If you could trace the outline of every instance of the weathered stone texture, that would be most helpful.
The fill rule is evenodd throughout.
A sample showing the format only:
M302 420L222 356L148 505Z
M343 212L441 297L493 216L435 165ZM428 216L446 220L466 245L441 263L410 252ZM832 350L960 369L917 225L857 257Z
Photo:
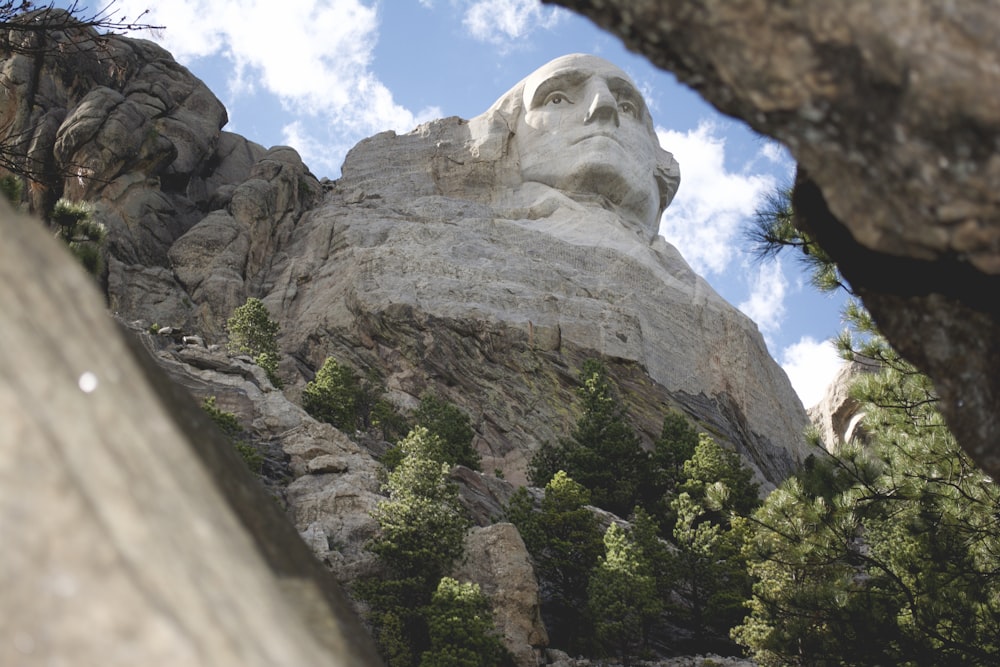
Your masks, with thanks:
M856 1L787 3L762 0L743 2L612 0L596 3L573 0L544 0L576 10L621 36L625 44L694 88L719 109L786 144L801 167L795 200L800 222L834 258L891 343L934 380L946 420L964 448L993 476L1000 474L1000 411L1000 284L1000 105L1000 6L995 2Z
M820 402L808 410L811 423L819 431L823 444L828 451L835 453L843 444L860 435L858 428L859 422L864 413L861 404L850 396L850 387L861 375L878 371L878 367L874 364L855 361L843 365L828 387Z
M453 573L458 580L476 582L491 602L497 629L505 646L514 656L518 665L535 665L544 647L548 645L548 635L541 618L539 590L530 557L518 530L511 523L497 523L493 525L471 529L465 540L466 561Z
M97 219L108 226L107 273L99 278L109 304L172 379L168 390L215 398L276 461L270 464L287 476L276 492L297 532L345 585L375 569L365 544L378 529L370 514L380 499L379 467L373 452L327 424L319 424L294 403L326 356L384 380L388 398L405 412L430 390L469 413L485 474L459 468L451 474L477 527L470 539L470 561L498 608L508 643L525 665L534 664L534 648L545 644L529 560L512 525L494 524L537 447L566 435L578 416L575 392L579 368L587 358L602 357L618 385L644 443L655 440L667 408L678 408L727 446L739 451L764 482L777 483L796 468L803 458L805 413L751 321L723 301L662 238L651 241L602 205L517 180L510 139L498 136L495 116L434 121L404 136L387 132L360 143L350 154L340 180L322 187L291 148L265 148L221 130L226 112L206 87L151 43L109 36L107 50L46 61L35 79L26 55L13 55L0 65L0 118L10 120L11 133L25 132L46 179L27 196L32 209L43 212L58 196L94 201ZM288 389L277 391L257 365L223 353L225 319L248 296L259 296L280 325L281 373ZM207 446L197 450L218 468L237 459ZM216 484L238 497L242 487L220 473ZM253 509L237 504L243 523L254 524ZM155 322L163 335L144 333ZM116 67L98 67L108 57Z

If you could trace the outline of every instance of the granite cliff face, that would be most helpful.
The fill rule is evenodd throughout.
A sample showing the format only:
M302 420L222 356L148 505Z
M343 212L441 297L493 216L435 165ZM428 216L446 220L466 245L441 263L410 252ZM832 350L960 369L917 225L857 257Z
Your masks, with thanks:
M666 410L676 406L725 445L738 450L764 481L777 484L803 460L805 412L752 322L720 298L662 238L650 239L623 221L608 202L580 200L514 177L521 147L494 132L499 120L495 109L471 121L449 118L423 125L407 135L380 134L353 149L337 182L318 182L291 148L265 148L222 130L226 111L210 91L161 49L140 39L110 38L78 44L71 57L10 54L0 70L5 145L22 147L28 167L45 177L26 192L26 207L43 214L57 197L94 202L96 218L109 228L103 285L111 311L140 335L163 368L198 398L215 395L221 408L235 412L254 437L287 458L287 487L282 491L294 524L313 549L346 583L372 566L361 546L375 529L368 514L378 499L377 464L370 451L329 426L317 423L295 405L302 387L327 356L384 379L390 400L403 409L431 389L470 414L484 468L507 479L457 469L464 500L483 530L470 539L473 562L490 563L496 543L503 544L505 565L490 571L523 572L524 545L505 528L489 527L539 444L565 435L575 420L574 391L578 369L586 358L603 357L621 390L645 442L657 437ZM281 326L281 373L288 389L276 391L257 367L228 357L212 345L224 342L223 322L249 296L261 297ZM485 589L501 592L528 615L506 620L508 644L526 665L545 634L532 608L538 586L495 578L482 581ZM151 323L172 327L159 337L143 333ZM187 346L178 333L198 335Z
M995 479L1000 473L1000 411L1000 299L1000 205L996 196L1000 179L1000 51L1000 16L996 3L908 2L806 3L631 0L542 0L576 10L622 38L626 45L695 89L722 112L744 120L758 132L774 137L788 147L801 168L796 189L797 224L808 231L834 260L893 347L935 382L941 412L961 446Z
M474 180L483 166L470 151L473 124L454 118L432 122L405 136L383 134L361 143L348 155L341 177L323 202L301 220L272 269L266 302L290 324L282 344L291 355L315 369L327 354L383 370L390 386L406 401L432 386L466 409L477 423L485 470L500 468L510 480L522 481L526 460L541 442L564 435L574 420L569 384L582 358L599 355L611 360L621 381L627 375L643 387L626 390L647 437L655 437L666 406L679 406L737 449L771 482L785 477L799 460L804 414L781 369L771 360L754 325L690 270L677 251L659 238L647 245L604 209L582 206L551 190L529 208L518 206L519 193Z

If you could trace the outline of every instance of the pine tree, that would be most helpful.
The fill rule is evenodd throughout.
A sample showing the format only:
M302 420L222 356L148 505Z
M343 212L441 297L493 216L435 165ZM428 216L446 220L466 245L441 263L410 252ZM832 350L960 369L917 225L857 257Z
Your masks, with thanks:
M687 620L698 640L713 634L727 637L731 627L743 619L743 602L750 597L750 582L740 550L744 534L743 522L736 520L731 528L712 519L718 515L684 491L672 503L678 519L672 533L677 550L674 559L675 593L681 602L678 610L680 617Z
M432 394L422 396L419 406L414 412L412 419L414 423L426 428L440 439L442 446L441 462L453 465L462 465L478 471L480 466L480 456L471 445L475 434L471 426L469 417L456 406Z
M712 512L717 521L728 527L731 514L747 516L760 505L759 484L753 481L753 473L742 461L737 453L724 449L706 434L701 433L692 457L683 463L684 482L680 485L679 490L687 493L700 502L703 508Z
M532 502L526 490L517 492L508 506L508 516L518 529L535 563L543 594L543 610L553 645L576 649L585 643L586 633L585 618L582 612L586 606L586 590L590 573L595 566L602 551L602 536L596 517L586 506L590 501L589 491L562 471L558 471L545 487L545 493L538 512L532 511Z
M643 646L646 635L645 631L662 611L662 603L656 589L656 582L651 570L652 566L633 539L618 524L612 523L605 532L604 539L605 554L591 575L588 587L588 605L593 618L598 641L610 652L617 655L625 667L629 667L632 659Z
M662 529L653 516L638 506L631 517L631 538L640 551L645 562L649 564L650 574L654 577L656 589L659 593L662 600L665 604L675 586L676 571L673 564L674 556L671 548L662 536Z
M948 431L936 407L937 397L930 381L899 356L879 334L872 317L855 301L844 312L850 328L836 341L843 358L872 360L884 369L879 373L866 374L850 388L850 395L861 405L864 442L847 443L835 456L817 457L801 480L793 477L771 494L749 523L744 550L754 581L748 617L732 634L762 667L777 665L995 665L1000 660L1000 543L996 529L1000 508L1000 489L973 464ZM831 261L815 254L814 283L831 288L844 287ZM771 237L773 252L789 246L811 247L808 236L793 229Z
M435 460L430 454L442 447L437 438L421 427L415 427L399 445L404 455L398 466L389 473L385 487L389 497L378 505L373 514L379 525L379 534L367 545L387 571L385 577L367 579L359 585L359 595L371 605L373 623L383 654L394 667L410 667L414 659L431 646L424 611L441 578L462 555L464 536L469 524L459 503L457 487L448 480L448 466Z
M317 420L332 424L339 429L353 431L358 425L358 401L361 390L356 374L349 367L340 365L333 357L327 357L313 380L306 384L302 396L302 407Z
M505 651L496 632L489 603L476 583L461 583L451 577L443 577L432 598L427 614L430 639L430 649L422 654L420 667L496 667L501 664Z
M56 229L57 236L65 242L73 254L90 274L99 278L104 272L103 244L108 234L105 225L94 219L94 209L91 204L84 202L74 202L64 199L58 199L50 216L50 220Z
M685 462L693 456L699 440L699 435L696 429L682 413L672 409L664 418L660 436L655 443L641 481L639 504L654 516L659 523L669 531L676 519L670 508L670 504L677 494L679 485L685 480L683 467Z
M463 541L468 522L459 503L457 487L448 480L449 467L433 457L440 447L439 439L418 425L400 444L405 457L393 472L389 473L386 488L390 497L380 503L373 514L380 527L380 533L369 548L399 576L405 578L415 577L432 590L440 578L462 553Z
M561 440L558 445L543 447L532 460L530 479L535 485L544 483L547 475L555 474L553 468L565 470L572 478L591 491L593 504L626 517L634 506L639 492L640 477L647 460L638 437L627 421L626 413L605 367L598 360L589 360L584 363L580 373L581 385L576 392L582 403L582 413L568 439Z
M226 324L226 328L229 335L228 348L230 354L247 354L254 358L255 363L263 369L272 383L277 388L281 388L282 384L277 373L280 356L277 340L277 336L280 326L277 322L272 320L260 299L250 297L244 304L236 308Z

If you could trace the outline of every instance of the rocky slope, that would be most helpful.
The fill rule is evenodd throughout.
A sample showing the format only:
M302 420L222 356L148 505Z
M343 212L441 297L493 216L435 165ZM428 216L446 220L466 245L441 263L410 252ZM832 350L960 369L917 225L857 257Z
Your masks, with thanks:
M26 206L40 215L59 197L94 202L96 218L109 228L102 282L111 311L139 335L162 367L198 398L214 395L288 471L282 494L292 521L316 553L346 584L372 566L361 546L375 528L368 514L378 499L377 467L372 452L328 425L316 423L295 404L302 387L327 356L384 379L391 400L405 410L430 389L471 414L484 470L502 472L508 481L458 468L454 473L479 528L469 537L473 573L500 606L507 643L525 665L546 642L524 545L507 524L493 524L514 483L523 481L526 462L541 443L565 435L574 421L575 376L585 358L604 358L646 443L657 436L665 410L676 406L724 444L740 452L764 482L777 483L803 459L804 411L752 323L713 292L662 239L642 243L603 212L553 198L528 207L498 179L474 133L477 120L441 119L400 137L388 132L363 142L350 154L337 183L320 183L289 147L265 148L223 130L225 108L208 89L155 44L131 39L82 40L70 33L45 38L74 46L37 56L11 53L0 66L4 145L22 148L31 169L47 176L25 193ZM275 390L257 367L221 352L226 317L249 296L261 297L281 326L283 392ZM170 327L176 337L146 333L152 323ZM198 335L185 344L178 332Z

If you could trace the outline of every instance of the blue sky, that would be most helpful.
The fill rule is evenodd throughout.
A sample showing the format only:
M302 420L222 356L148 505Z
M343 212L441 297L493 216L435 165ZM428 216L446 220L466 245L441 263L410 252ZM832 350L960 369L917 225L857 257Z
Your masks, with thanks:
M137 35L159 42L215 92L230 112L227 128L265 146L290 145L297 148L316 176L338 178L344 155L358 140L384 130L407 132L425 120L446 116L477 116L524 76L555 57L569 53L592 53L615 63L631 75L647 99L662 144L680 163L682 179L678 194L662 220L661 233L721 295L756 321L772 354L785 369L806 406L816 403L840 363L826 341L840 329L840 298L817 295L791 258L759 265L747 253L742 231L763 194L790 180L795 165L781 146L753 134L739 121L724 117L667 73L657 70L586 20L564 10L541 5L537 0L240 0L119 0L116 9L132 18L149 7L143 21L165 27L154 34Z

